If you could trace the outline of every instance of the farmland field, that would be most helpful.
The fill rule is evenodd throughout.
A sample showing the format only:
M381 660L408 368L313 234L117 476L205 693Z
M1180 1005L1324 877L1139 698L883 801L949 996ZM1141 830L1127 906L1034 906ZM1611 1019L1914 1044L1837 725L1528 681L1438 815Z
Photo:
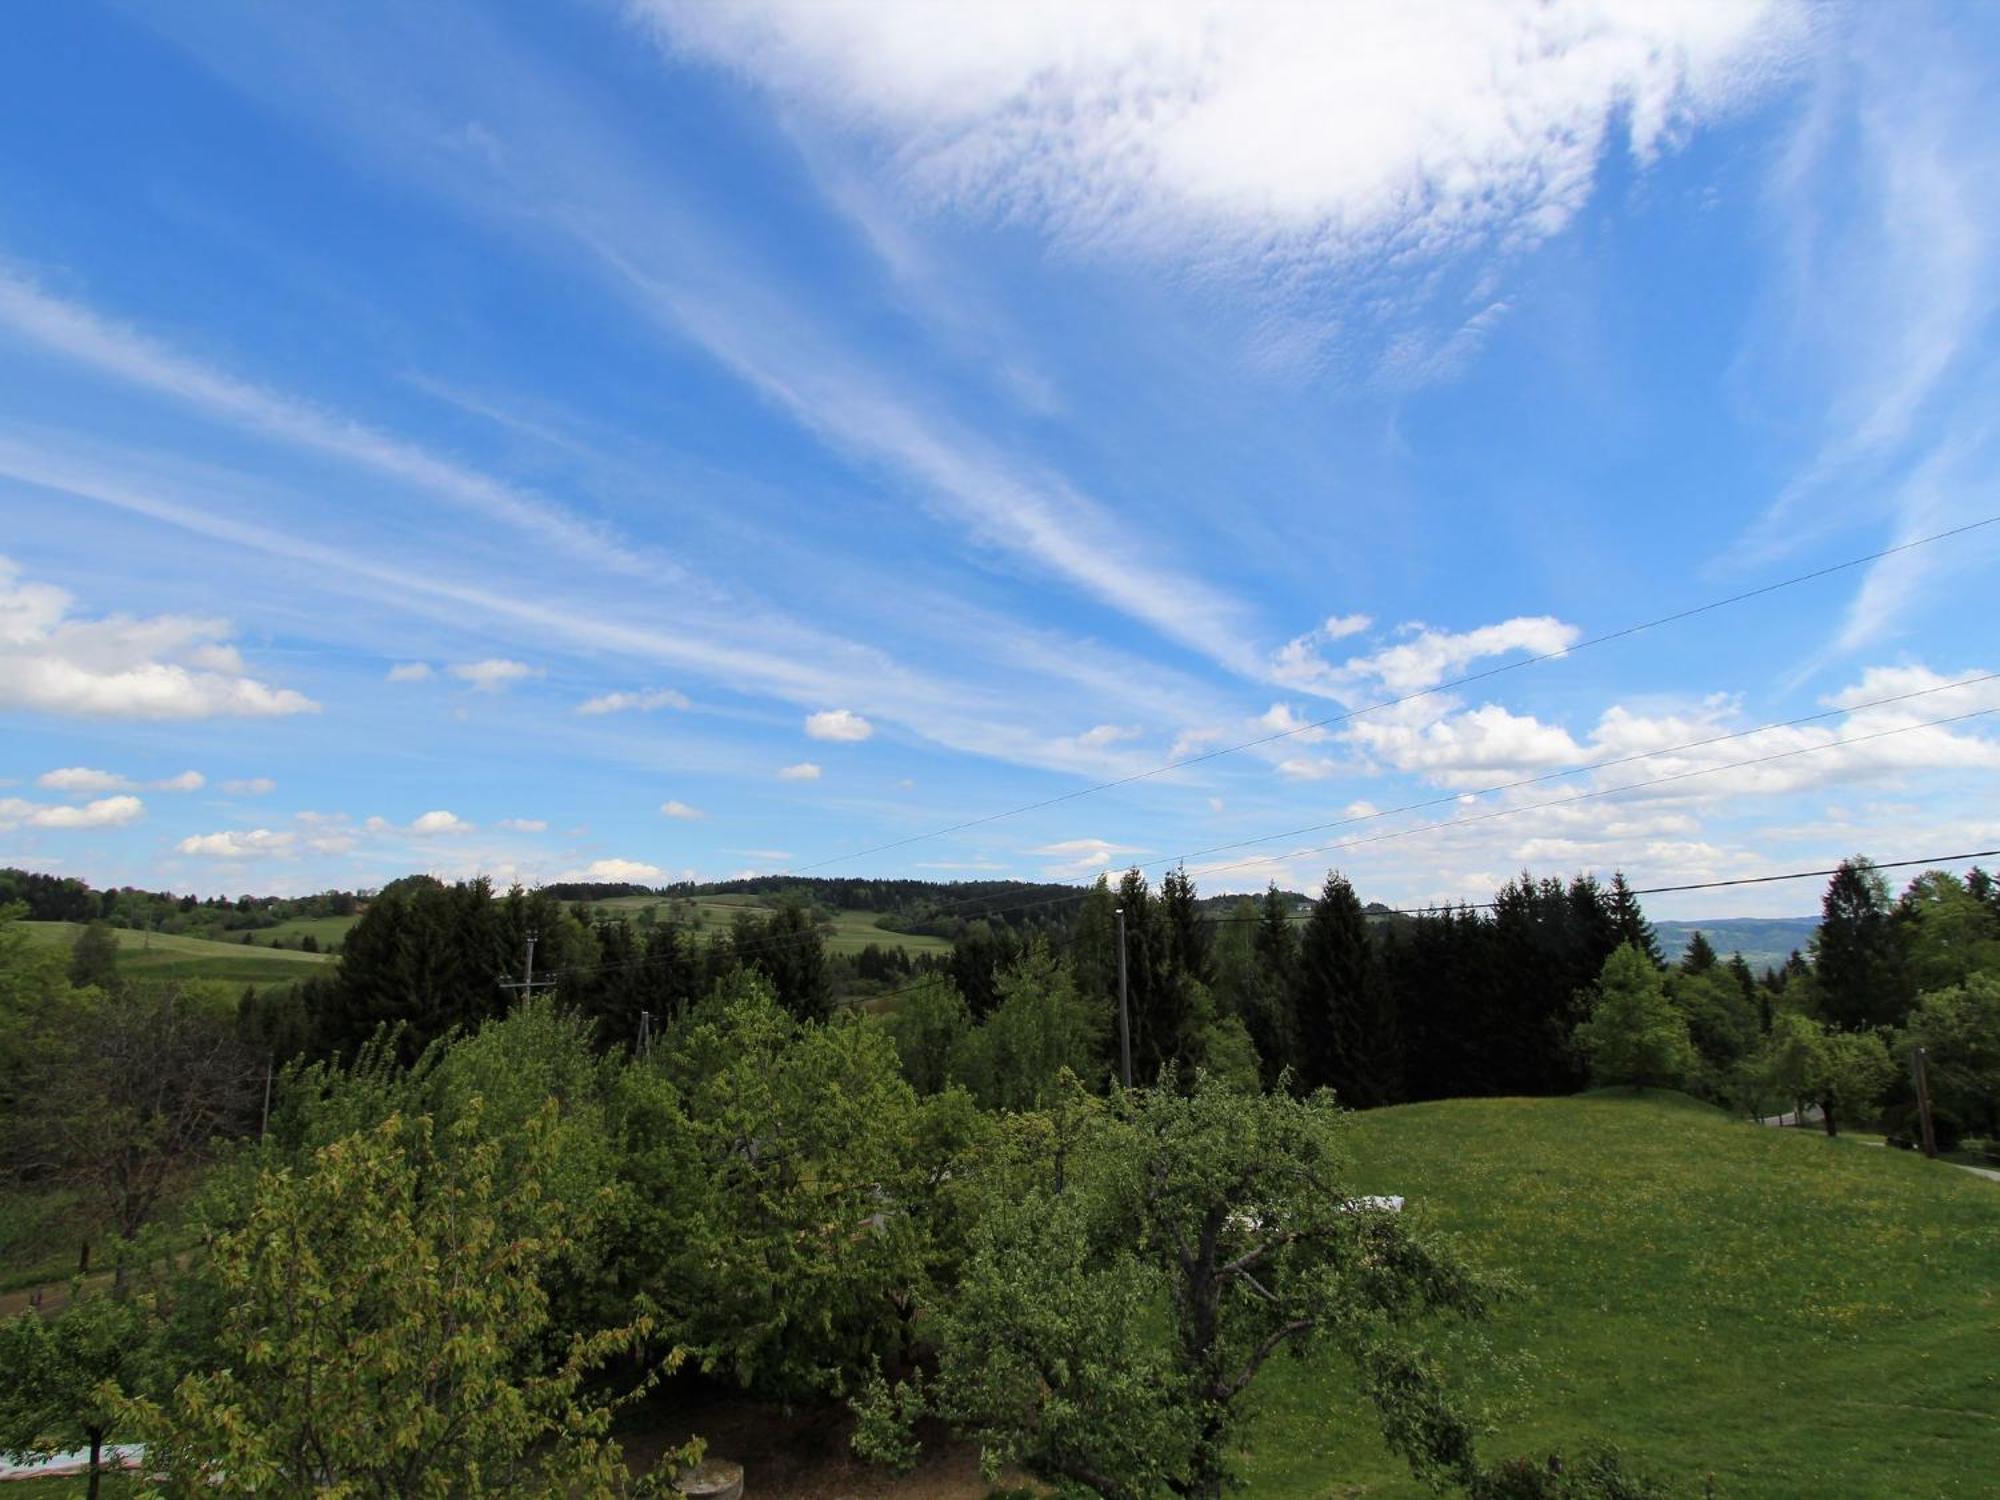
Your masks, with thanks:
M278 944L294 948L304 936L311 935L323 950L341 943L357 921L359 916L323 916L292 918L267 928L253 929L252 944L260 946L274 946Z
M329 956L176 935L113 928L117 938L120 970L131 979L216 979L238 984L278 984L305 978L334 961ZM68 947L81 929L80 924L61 922L21 922L19 927L35 942Z

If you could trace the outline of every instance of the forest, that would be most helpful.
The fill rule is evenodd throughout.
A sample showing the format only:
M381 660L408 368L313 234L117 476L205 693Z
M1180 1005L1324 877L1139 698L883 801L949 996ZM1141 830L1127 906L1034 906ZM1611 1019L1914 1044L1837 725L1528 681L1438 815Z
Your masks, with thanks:
M76 890L44 882L0 914L0 1115L11 1202L69 1204L74 1272L0 1328L0 1453L90 1452L143 1444L148 1481L181 1493L662 1494L697 1470L701 1434L674 1426L692 1389L845 1410L854 1452L894 1472L940 1440L973 1443L991 1471L1103 1498L1225 1494L1275 1359L1338 1367L1387 1449L1419 1481L1483 1497L1694 1494L1691 1473L1652 1473L1578 1429L1557 1453L1519 1454L1438 1357L1506 1307L1489 1276L1352 1184L1348 1121L1405 1101L1675 1089L1746 1118L1797 1110L1827 1134L1877 1127L1894 1142L1918 1139L1910 1059L1924 1049L1938 1150L1981 1161L2000 1132L2000 893L1986 873L1923 872L1898 896L1863 858L1831 879L1811 949L1760 975L1699 939L1667 955L1625 880L1516 878L1487 905L1385 918L1334 873L1318 894L1205 901L1180 871L1047 893L924 895L929 921L952 921L949 954L829 956L813 899L857 900L856 890L769 890L725 925L629 918L606 894L404 879L368 896L330 967L282 988L129 978L101 903L67 950L29 941L26 918ZM673 1438L627 1453L635 1411Z

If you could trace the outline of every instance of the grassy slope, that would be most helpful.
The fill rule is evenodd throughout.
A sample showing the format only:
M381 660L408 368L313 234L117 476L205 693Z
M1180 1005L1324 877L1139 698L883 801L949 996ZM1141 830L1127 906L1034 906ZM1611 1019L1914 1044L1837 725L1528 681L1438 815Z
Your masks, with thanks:
M133 979L216 979L238 984L282 983L307 977L332 960L329 956L173 935L117 929L120 970ZM74 942L79 925L60 922L24 922L19 925L34 941L67 947Z
M1958 1496L2000 1495L2000 1185L1902 1153L1740 1123L1677 1096L1595 1095L1575 1099L1454 1101L1384 1110L1355 1118L1356 1188L1406 1194L1425 1227L1452 1235L1472 1263L1511 1272L1520 1290L1499 1306L1488 1328L1494 1358L1476 1384L1497 1422L1485 1448L1495 1458L1602 1436L1695 1491L1710 1470L1727 1498ZM1345 1480L1372 1497L1424 1494L1386 1454L1343 1380L1282 1361L1271 1367L1248 1475L1257 1496L1327 1497Z
M825 946L828 953L859 954L870 942L882 948L900 947L911 953L949 953L950 943L934 936L897 933L875 926L877 913L858 910L842 910L834 913L832 933L827 934ZM742 910L769 911L758 897L744 895L722 895L697 898L696 904L705 922L703 933L726 932L734 916ZM596 902L595 907L606 912L621 912L634 918L645 908L658 908L662 921L668 917L670 903L651 897L625 897Z
M358 920L358 916L295 917L270 927L253 930L253 944L269 946L281 942L288 946L295 946L304 935L311 934L323 950L342 941Z

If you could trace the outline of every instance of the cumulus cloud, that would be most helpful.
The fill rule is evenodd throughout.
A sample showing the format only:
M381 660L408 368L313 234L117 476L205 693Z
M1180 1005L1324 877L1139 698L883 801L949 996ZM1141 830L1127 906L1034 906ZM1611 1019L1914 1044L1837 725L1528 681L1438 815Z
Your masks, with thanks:
M1586 200L1617 123L1642 164L1761 82L1797 32L1790 4L1608 6L1583 0L1508 0L1439 12L1419 4L1243 6L1212 0L1129 0L1081 8L1055 0L951 7L948 20L924 0L845 5L783 0L716 6L685 0L638 0L672 43L743 71L789 103L815 110L880 146L913 196L954 209L1042 222L1069 244L1264 262L1314 260L1389 244L1435 252L1488 241L1532 242L1558 231Z
M594 861L586 866L564 872L556 878L562 881L628 883L658 883L666 878L667 872L654 864L623 858L607 858Z
M260 828L249 830L231 830L183 838L176 846L181 853L206 858L237 860L259 857L279 857L289 855L296 841L294 833Z
M144 805L139 798L128 795L116 795L95 800L83 805L39 804L18 798L0 798L0 830L22 826L46 829L91 829L120 826L132 822L144 814Z
M431 810L420 815L409 824L409 833L419 836L457 835L475 831L475 825L464 820L448 810Z
M808 737L818 740L841 742L858 742L868 740L874 732L872 724L865 718L847 709L839 709L812 713L805 718L805 731Z
M1372 654L1352 657L1336 666L1317 653L1317 635L1299 636L1273 657L1273 672L1280 680L1339 698L1382 691L1398 696L1427 691L1460 674L1475 661L1522 652L1535 656L1561 654L1580 637L1579 628L1548 616L1515 618L1462 632L1440 630L1413 623L1400 627L1405 639Z
M687 709L691 704L684 694L671 689L648 689L650 690L612 692L591 698L578 705L575 712L585 715L600 715L627 711L649 712L664 708Z
M275 790L277 783L273 779L266 777L256 777L227 780L222 784L222 790L231 796L250 797L266 795Z
M1344 737L1397 770L1429 774L1446 785L1461 784L1499 772L1518 774L1576 764L1588 758L1588 752L1561 726L1546 724L1531 715L1517 715L1498 705L1487 704L1467 712L1450 714L1422 727L1364 716Z
M200 771L188 770L170 777L151 783L152 787L160 790L188 792L198 790L206 785L206 778Z
M669 818L680 820L695 820L706 816L702 811L682 801L671 799L662 803L659 808L660 813Z
M819 779L822 774L821 766L808 761L782 767L776 774L778 779L790 781L806 781Z
M386 674L386 681L393 683L405 683L429 680L434 675L433 668L427 663L421 661L393 664Z
M547 831L548 825L547 820L524 818L506 818L499 820L497 826L506 830L527 833L541 833Z
M448 669L453 676L469 684L475 691L498 692L516 681L543 676L543 669L520 662L501 658L490 658L474 662L454 664Z
M275 688L246 674L240 655L226 643L231 627L221 619L166 615L143 618L115 615L91 618L74 615L72 596L57 587L23 581L17 564L0 556L0 707L85 717L153 719L194 719L228 716L260 717L317 711L318 705L295 690Z

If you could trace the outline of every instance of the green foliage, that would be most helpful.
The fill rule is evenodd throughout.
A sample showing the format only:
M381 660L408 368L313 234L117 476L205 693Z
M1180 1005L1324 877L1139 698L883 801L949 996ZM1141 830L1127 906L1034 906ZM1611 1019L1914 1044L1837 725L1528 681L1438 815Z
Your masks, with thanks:
M901 1074L894 1045L882 1027L859 1017L822 1026L802 1023L778 1006L761 982L747 974L695 1011L656 1054L657 1066L634 1066L623 1075L617 1127L632 1213L619 1248L619 1263L662 1308L668 1330L708 1369L761 1392L788 1396L840 1388L872 1358L900 1359L929 1285L933 1251L930 1204L948 1180L942 1154L965 1119L965 1098L954 1090L922 1103Z
M621 1455L607 1435L611 1409L587 1395L585 1379L609 1360L641 1349L646 1321L573 1338L550 1360L542 1349L550 1308L543 1282L596 1212L595 1203L565 1200L547 1191L558 1152L554 1103L502 1140L483 1131L477 1104L442 1130L429 1116L397 1116L313 1150L303 1165L258 1171L240 1220L217 1232L195 1271L221 1309L215 1366L186 1375L164 1402L130 1399L119 1408L172 1483L191 1493L253 1496L272 1492L468 1496L546 1493L613 1496L628 1488Z
M933 974L911 986L899 999L900 1003L888 1022L905 1077L919 1094L938 1094L953 1081L971 1028L971 1018L964 999L949 978Z
M92 1457L91 1490L96 1491L99 1450L121 1426L118 1404L124 1390L136 1389L146 1376L147 1330L138 1308L130 1302L99 1295L85 1295L80 1284L71 1288L71 1299L60 1312L48 1318L28 1311L0 1325L0 1453L20 1462L87 1447Z
M962 1040L955 1073L985 1109L1028 1110L1046 1106L1061 1087L1064 1072L1092 1077L1111 1025L1108 1013L1079 994L1068 969L1039 940L997 977L998 1004L985 1020Z
M1931 1091L1939 1112L1950 1112L1963 1127L1991 1135L2000 1132L2000 974L1976 974L1956 986L1923 994L1902 1037L1906 1045L1926 1048Z
M1469 1492L1473 1500L1668 1500L1668 1492L1652 1481L1630 1471L1619 1454L1611 1448L1590 1449L1572 1462L1555 1453L1545 1460L1509 1459L1482 1474Z
M1590 1017L1576 1029L1577 1044L1590 1060L1592 1080L1601 1086L1621 1084L1636 1087L1670 1087L1682 1082L1696 1062L1687 1022L1670 1002L1659 970L1638 947L1622 943L1605 962Z
M1421 1476L1471 1478L1471 1434L1412 1336L1437 1312L1478 1315L1482 1298L1472 1283L1383 1213L1358 1211L1344 1188L1339 1113L1331 1097L1247 1094L1202 1076L1184 1093L1170 1076L1158 1088L1121 1092L1106 1110L1076 1106L1020 1120L984 1168L980 1209L958 1289L932 1320L940 1361L931 1396L938 1413L979 1440L989 1475L1014 1462L1045 1478L1117 1500L1163 1493L1217 1498L1230 1477L1247 1393L1272 1354L1343 1353L1372 1402L1386 1442ZM909 1398L879 1384L862 1401L871 1434L892 1425L887 1403Z
M1920 994L1960 985L1976 974L2000 975L2000 910L1973 893L1958 877L1943 871L1926 871L1914 880L1896 905L1896 923L1906 953L1910 983Z
M116 987L119 978L117 937L109 923L94 920L79 931L71 947L68 974L71 983L78 987L94 987L106 990Z

